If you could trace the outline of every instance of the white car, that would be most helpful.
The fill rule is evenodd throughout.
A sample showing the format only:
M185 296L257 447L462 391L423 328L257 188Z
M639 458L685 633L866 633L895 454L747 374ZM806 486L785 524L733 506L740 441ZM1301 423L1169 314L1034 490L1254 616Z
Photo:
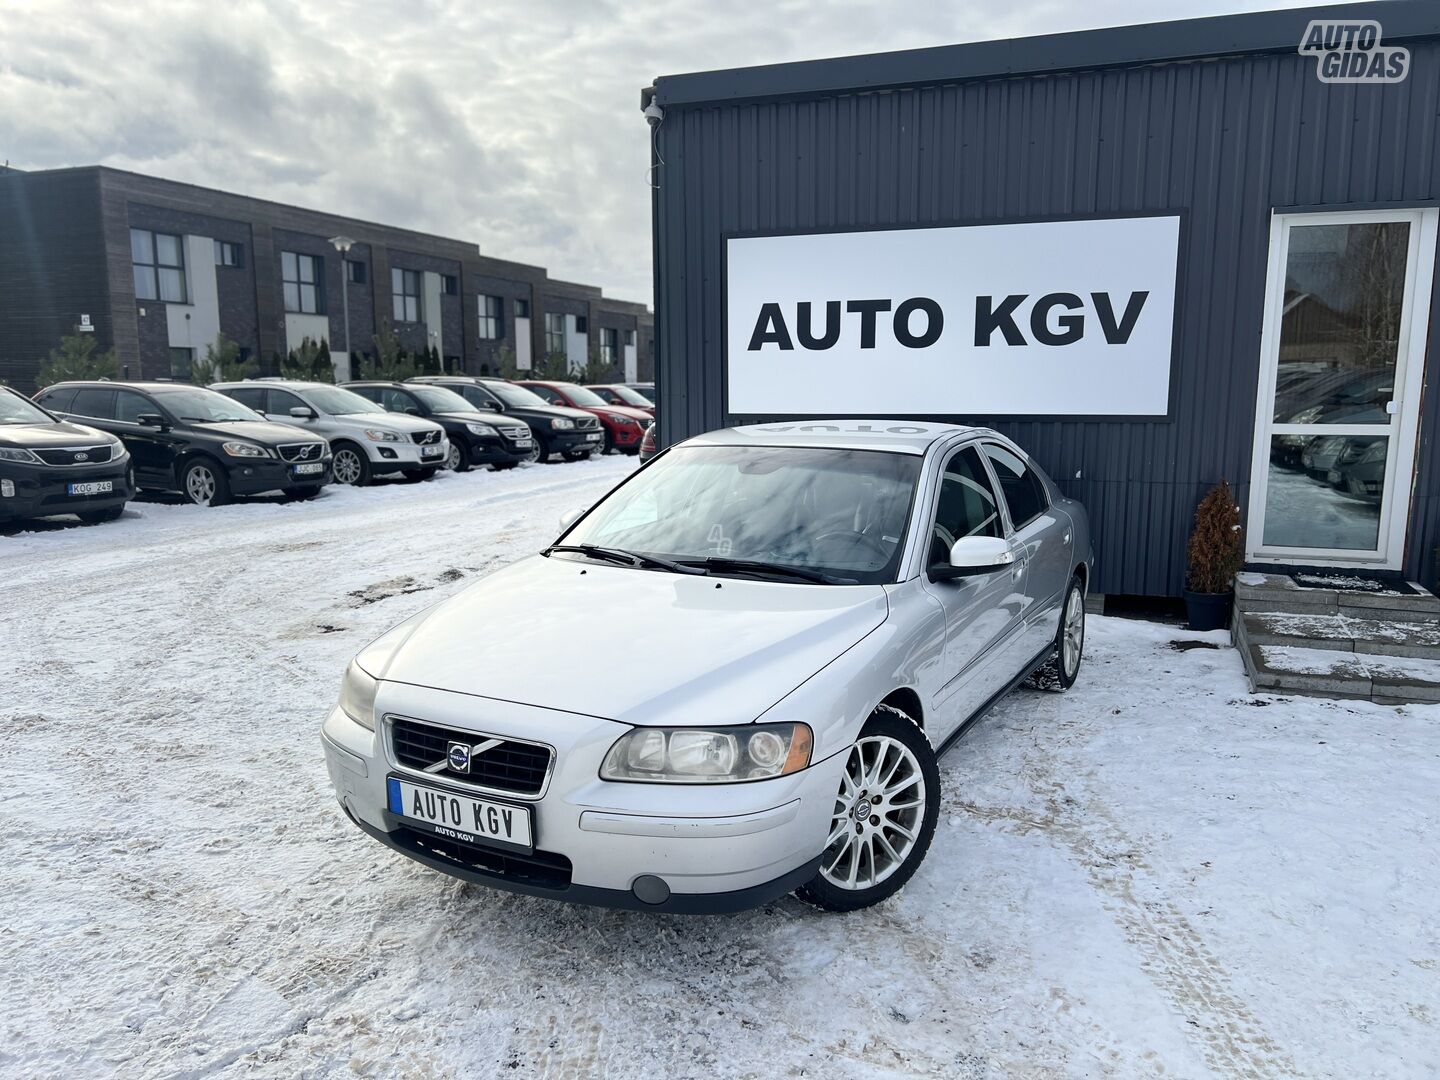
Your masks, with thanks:
M259 412L271 421L290 424L327 438L334 454L332 474L336 483L363 486L377 474L401 473L414 479L427 479L446 464L450 449L444 428L433 421L390 412L352 391L329 384L269 378L238 382L215 384L212 388Z
M940 807L936 756L997 698L1032 674L1052 688L1067 689L1080 669L1091 546L1086 514L1011 442L991 430L895 421L856 420L740 427L696 437L659 455L568 526L558 541L394 628L361 651L346 671L339 701L322 725L329 775L345 812L368 834L435 870L499 888L584 903L681 912L718 912L749 907L793 890L827 910L856 910L889 897L915 872L931 841Z

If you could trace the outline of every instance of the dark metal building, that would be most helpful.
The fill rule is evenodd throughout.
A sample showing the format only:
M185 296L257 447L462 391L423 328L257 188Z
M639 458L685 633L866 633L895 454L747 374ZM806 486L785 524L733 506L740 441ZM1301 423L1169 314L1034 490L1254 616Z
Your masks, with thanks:
M575 369L590 359L609 360L615 378L650 378L653 321L646 305L605 297L599 287L552 279L543 268L482 255L477 244L103 167L94 166L30 172L0 169L0 379L30 391L40 362L61 339L84 326L132 378L180 377L221 332L268 371L276 356L324 338L344 375L347 343L356 356L376 351L375 335L389 331L409 353L435 349L448 371L497 372L504 361L530 369L558 350ZM343 256L331 240L338 236L353 242Z
M1271 12L659 78L641 97L653 119L658 412L667 444L724 424L823 415L897 416L863 405L895 381L918 380L905 415L990 424L1023 444L1093 516L1100 593L1177 596L1184 582L1186 541L1196 503L1214 482L1229 479L1247 516L1248 558L1262 563L1389 569L1434 586L1440 533L1440 394L1435 393L1435 220L1440 182L1440 5L1396 2ZM1034 382L1029 356L1049 364L1065 350L987 337L988 374L960 365L951 381L915 376L905 348L873 346L863 380L849 361L833 370L856 391L831 390L809 365L820 408L800 408L801 393L766 393L766 372L777 385L817 358L762 321L748 344L733 328L755 318L726 306L743 282L730 275L742 241L759 237L825 237L841 260L860 260L892 230L952 230L958 266L979 224L1102 222L1171 216L1177 226L1172 272L1153 287L1173 291L1173 324L1166 334L1169 392L1160 409L964 407L966 379ZM787 315L810 313L812 337L833 289L802 284L831 270L799 256L776 273L798 280ZM1129 387L1101 361L1088 370L1089 384L1123 400ZM1041 271L1051 255L1072 256L1058 231L1025 254ZM1124 267L1150 254L1101 241L1090 254ZM978 400L1022 402L1003 388ZM1314 22L1342 24L1309 40Z

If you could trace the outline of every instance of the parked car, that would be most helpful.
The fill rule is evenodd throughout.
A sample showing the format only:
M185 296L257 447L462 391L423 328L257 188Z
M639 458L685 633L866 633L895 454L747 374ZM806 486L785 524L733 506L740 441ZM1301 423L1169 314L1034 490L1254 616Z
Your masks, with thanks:
M87 524L118 519L135 491L130 458L121 440L94 428L65 421L9 388L0 386L0 522L59 515L74 515Z
M446 463L453 471L464 472L475 466L488 464L497 469L508 469L529 458L534 445L528 426L519 422L499 423L459 395L440 385L370 381L346 383L345 387L380 405L389 412L423 418L441 424L448 438L449 446Z
M522 422L530 427L534 439L528 460L544 462L557 452L568 462L586 458L603 445L603 433L599 420L587 411L552 405L532 392L504 379L461 376L427 376L406 381L444 387L460 395L480 410L502 414L505 419Z
M58 383L38 393L37 400L48 409L119 437L131 455L136 480L141 490L176 491L197 505L219 506L238 496L280 491L293 498L312 498L330 478L331 453L327 442L286 425L272 423L242 404L214 390L179 383L110 381Z
M1350 437L1326 478L1331 486L1361 501L1372 504L1379 504L1383 493L1389 439L1382 437Z
M658 420L654 420L648 426L643 436L639 450L639 459L642 464L654 457L658 452L659 435L658 430Z
M568 382L517 380L518 385L527 388L551 404L580 409L589 412L598 418L603 428L604 438L602 452L607 453L617 449L625 453L637 453L644 428L650 421L651 415L645 411L628 406L608 404L597 395L584 387Z
M608 404L624 406L640 410L652 418L656 412L653 401L628 385L622 384L603 384L599 385L589 385L585 387Z
M831 911L862 908L894 894L915 872L932 841L941 804L937 756L1008 689L1035 672L1052 689L1068 689L1080 671L1092 555L1087 516L1012 441L985 429L868 420L724 429L676 445L570 521L555 543L403 622L360 651L345 673L340 698L322 725L329 774L344 810L365 833L431 868L496 888L578 902L639 909L704 912L744 909L790 891ZM495 625L526 626L524 634L494 635Z
M450 448L443 426L417 417L391 413L369 399L344 388L328 384L270 378L212 385L216 390L244 404L273 422L285 423L324 437L330 444L333 455L332 474L337 483L361 486L369 483L375 475L400 473L412 479L427 479L446 463Z

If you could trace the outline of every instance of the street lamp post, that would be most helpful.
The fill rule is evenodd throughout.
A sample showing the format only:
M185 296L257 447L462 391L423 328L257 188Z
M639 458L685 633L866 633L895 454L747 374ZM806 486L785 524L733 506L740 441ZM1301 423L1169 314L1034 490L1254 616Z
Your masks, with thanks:
M329 241L341 255L342 259L342 303L343 337L348 377L354 378L354 373L350 345L350 333L348 307L348 261L345 257L355 242L350 238L342 235L333 237Z

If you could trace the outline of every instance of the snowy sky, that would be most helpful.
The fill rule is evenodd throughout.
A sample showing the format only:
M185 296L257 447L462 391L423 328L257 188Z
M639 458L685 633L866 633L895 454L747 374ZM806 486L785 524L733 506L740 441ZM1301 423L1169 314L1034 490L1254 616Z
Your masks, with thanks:
M99 163L480 242L486 254L546 265L553 276L602 285L611 296L651 301L645 126L638 111L639 91L657 75L1287 6L1296 0L1087 0L1011 0L999 15L983 1L892 5L792 0L762 3L615 2L611 0L408 0L404 4L271 0L147 3L141 0L0 0L0 157L23 169Z

